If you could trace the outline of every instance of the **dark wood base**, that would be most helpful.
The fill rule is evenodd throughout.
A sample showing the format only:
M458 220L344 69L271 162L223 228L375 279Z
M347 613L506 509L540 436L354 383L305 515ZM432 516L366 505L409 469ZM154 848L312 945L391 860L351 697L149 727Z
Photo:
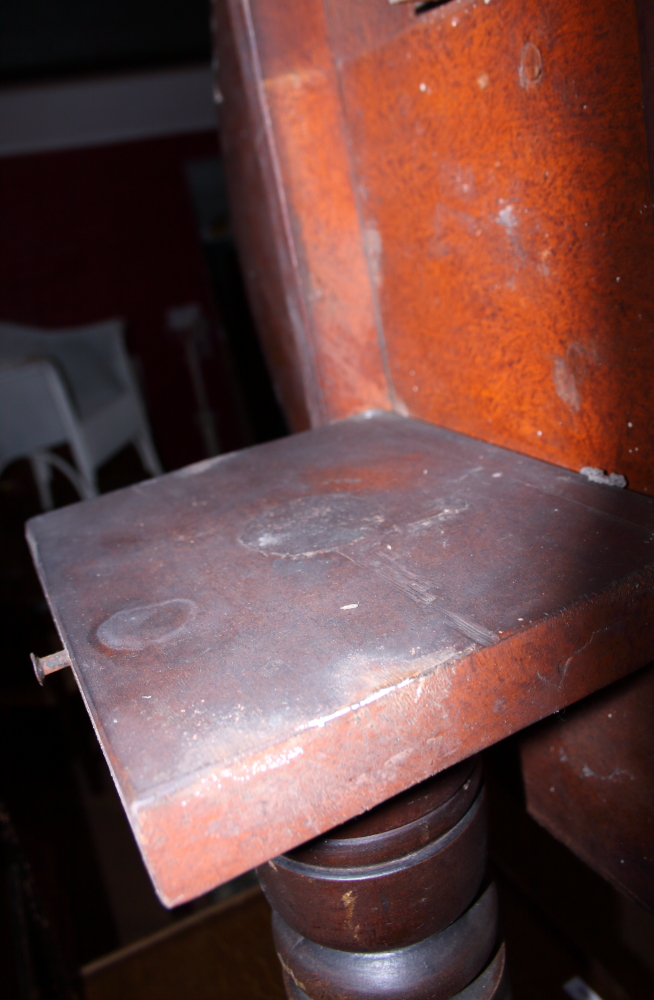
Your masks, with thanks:
M430 779L327 834L259 868L259 879L273 910L273 930L290 1000L449 1000L457 996L469 1000L506 1000L509 994L503 947L500 943L495 887L485 880L486 852L486 813L480 761L474 757Z
M449 1000L510 1000L510 992L506 973L505 950L502 944L488 966L474 981L461 991L453 996ZM377 993L368 992L364 995L368 998L386 996L400 996L409 1000L417 996L433 1000L444 995L433 990L419 993L407 993L401 991L397 993L379 992L379 984L377 984ZM285 984L289 1000L313 1000L296 985L289 977L285 975ZM341 996L346 997L354 994L342 993Z

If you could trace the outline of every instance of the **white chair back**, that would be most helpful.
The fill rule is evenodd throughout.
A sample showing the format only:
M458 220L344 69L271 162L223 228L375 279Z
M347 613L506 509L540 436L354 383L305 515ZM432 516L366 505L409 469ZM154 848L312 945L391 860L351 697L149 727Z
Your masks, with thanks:
M50 332L9 322L0 322L0 472L13 458L30 457L44 507L51 505L49 483L52 465L61 468L84 497L97 495L96 471L105 461L129 443L134 444L147 471L154 475L161 475L162 469L153 444L137 381L124 345L122 320L108 320L87 326ZM62 443L69 443L78 471L47 449Z

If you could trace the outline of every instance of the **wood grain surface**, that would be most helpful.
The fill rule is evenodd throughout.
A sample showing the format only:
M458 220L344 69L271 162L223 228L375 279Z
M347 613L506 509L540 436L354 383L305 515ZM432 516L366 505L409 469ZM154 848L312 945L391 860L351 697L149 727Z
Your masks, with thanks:
M375 317L375 300L369 284L356 200L352 185L344 122L322 3L311 0L300 7L219 3L215 6L215 46L220 68L218 76L221 93L228 96L220 106L222 149L231 192L232 213L245 280L276 385L293 427L298 430L372 407L391 408Z
M581 0L455 0L423 12L413 4L391 6L379 0L285 0L272 8L262 0L218 2L217 51L226 55L219 73L223 94L222 129L243 261L256 271L249 284L253 303L276 303L259 324L271 352L289 344L284 365L269 354L276 377L310 354L300 392L307 405L303 418L289 391L283 398L296 427L319 423L370 406L385 406L576 470L588 465L624 474L634 490L653 491L649 389L654 371L654 241L635 5L632 0L606 0L589 6ZM266 122L266 153L254 141L255 127L236 128L233 105L242 100L237 68L257 81L257 112ZM239 165L262 163L274 156L275 197L249 186ZM272 292L273 271L261 255L272 247L273 259L295 259L293 277ZM295 342L273 329L284 312L294 315ZM273 203L286 206L285 225L267 211Z

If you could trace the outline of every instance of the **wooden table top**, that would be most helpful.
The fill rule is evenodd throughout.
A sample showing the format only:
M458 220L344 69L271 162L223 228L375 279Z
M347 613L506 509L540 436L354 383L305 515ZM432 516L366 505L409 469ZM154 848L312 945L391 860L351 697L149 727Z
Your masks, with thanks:
M174 906L312 837L654 659L654 502L630 491L591 483L579 475L412 419L376 412L218 458L32 519L27 532L45 592L149 871L164 903Z

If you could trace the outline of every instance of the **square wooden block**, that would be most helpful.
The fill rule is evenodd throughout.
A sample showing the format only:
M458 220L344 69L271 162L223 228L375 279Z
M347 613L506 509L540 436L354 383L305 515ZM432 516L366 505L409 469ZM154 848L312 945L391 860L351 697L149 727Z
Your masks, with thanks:
M411 419L375 412L212 460L32 519L27 532L45 592L149 871L165 904L179 904L369 808L399 791L584 696L654 658L654 614L652 590L654 506L648 497L593 483L571 472Z

